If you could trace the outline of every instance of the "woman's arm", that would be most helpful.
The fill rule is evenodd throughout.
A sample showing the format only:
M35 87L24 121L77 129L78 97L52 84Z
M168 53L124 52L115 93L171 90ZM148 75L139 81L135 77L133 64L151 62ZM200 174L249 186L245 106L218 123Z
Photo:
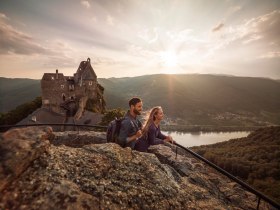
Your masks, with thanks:
M156 127L153 125L152 124L149 128L148 133L148 140L147 138L149 145L152 145L163 144L164 141L161 139L157 138L156 133Z
M167 136L161 133L160 127L158 127L159 131L159 133L157 137L158 138L163 140L167 138Z
M173 144L174 141L172 137L171 136L167 136L161 133L160 126L159 128L159 138L162 139L163 139L163 141L167 142L171 142Z

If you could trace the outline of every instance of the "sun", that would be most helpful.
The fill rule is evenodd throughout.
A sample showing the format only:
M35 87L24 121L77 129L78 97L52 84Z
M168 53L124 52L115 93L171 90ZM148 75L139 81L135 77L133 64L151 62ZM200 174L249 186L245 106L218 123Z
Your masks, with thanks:
M177 56L175 52L171 51L165 51L160 53L160 58L162 62L165 67L176 67L177 65Z
M164 51L160 52L160 56L161 70L163 73L169 74L173 74L177 73L178 69L178 56L174 51L170 50L166 51Z

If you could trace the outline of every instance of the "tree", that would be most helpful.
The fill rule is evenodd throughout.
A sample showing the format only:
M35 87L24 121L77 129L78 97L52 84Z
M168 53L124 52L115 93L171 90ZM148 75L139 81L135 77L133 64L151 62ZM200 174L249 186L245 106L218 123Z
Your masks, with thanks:
M33 101L22 104L18 106L14 109L6 113L1 113L0 118L0 125L12 125L17 123L26 117L37 109L41 107L42 103L42 101L41 97L36 97Z
M124 117L125 113L125 111L120 108L116 108L118 109L114 109L106 111L104 115L100 124L103 125L107 125L113 120L117 118L119 118Z

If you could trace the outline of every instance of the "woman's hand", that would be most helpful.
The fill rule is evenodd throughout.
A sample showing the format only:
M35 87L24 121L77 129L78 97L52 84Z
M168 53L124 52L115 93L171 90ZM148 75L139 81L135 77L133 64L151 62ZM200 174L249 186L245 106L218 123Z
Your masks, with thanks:
M167 142L169 142L173 144L175 142L171 136L167 136L165 140Z

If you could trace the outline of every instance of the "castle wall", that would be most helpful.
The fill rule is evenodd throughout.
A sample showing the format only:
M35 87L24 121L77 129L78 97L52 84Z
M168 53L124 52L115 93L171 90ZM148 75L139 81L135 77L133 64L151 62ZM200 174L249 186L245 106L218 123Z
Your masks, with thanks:
M65 107L67 103L72 98L75 102L80 112L84 110L79 105L83 101L84 106L86 103L85 99L92 99L98 103L103 98L103 94L104 93L100 94L99 86L96 75L90 64L90 58L86 61L82 61L77 71L73 76L67 77L60 73L56 69L56 73L45 73L41 81L42 97L42 106L51 110L57 113L66 114L67 107ZM64 106L64 108L60 106Z
M79 97L88 96L88 98L92 99L96 97L97 95L97 83L98 82L94 81L87 80L82 82L82 85L79 84L81 83L76 84L75 87L75 92L78 98Z
M58 80L54 79L56 80L43 80L41 81L42 95L42 106L50 109L55 112L60 113L64 113L64 112L60 107L60 105L63 101L63 94L65 97L65 99L69 97L68 89L67 86L67 82L64 80Z

